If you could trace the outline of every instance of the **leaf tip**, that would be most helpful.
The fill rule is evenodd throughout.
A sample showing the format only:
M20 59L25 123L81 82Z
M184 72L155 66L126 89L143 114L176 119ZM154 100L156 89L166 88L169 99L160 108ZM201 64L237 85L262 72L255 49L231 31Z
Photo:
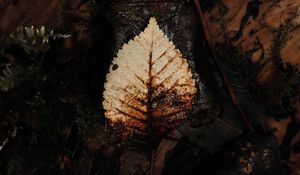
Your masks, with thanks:
M153 25L157 25L157 21L155 17L151 17L149 21L149 24Z

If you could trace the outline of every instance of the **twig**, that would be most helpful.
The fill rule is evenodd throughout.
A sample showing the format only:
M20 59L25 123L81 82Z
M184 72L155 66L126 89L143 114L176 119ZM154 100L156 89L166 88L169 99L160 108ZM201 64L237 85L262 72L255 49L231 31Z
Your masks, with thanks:
M152 149L151 153L150 168L150 175L155 175L155 164L156 154L156 150L154 149Z

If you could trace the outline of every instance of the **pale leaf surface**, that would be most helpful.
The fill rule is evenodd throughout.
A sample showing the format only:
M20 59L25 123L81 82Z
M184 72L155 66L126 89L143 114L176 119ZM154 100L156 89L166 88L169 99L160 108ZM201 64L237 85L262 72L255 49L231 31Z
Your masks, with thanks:
M106 111L104 116L109 120L110 124L116 127L121 126L123 130L122 134L128 136L137 135L155 137L163 134L175 128L183 120L187 117L189 111L192 109L193 99L196 94L195 81L186 59L182 58L182 54L161 30L160 30L155 18L151 18L146 29L127 43L123 45L114 59L107 75L105 85L103 106Z

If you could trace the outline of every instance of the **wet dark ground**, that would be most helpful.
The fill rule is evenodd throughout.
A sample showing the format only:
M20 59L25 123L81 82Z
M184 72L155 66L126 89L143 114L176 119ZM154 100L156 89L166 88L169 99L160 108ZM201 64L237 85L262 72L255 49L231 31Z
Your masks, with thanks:
M169 151L164 143L171 143L170 139L164 137L160 145L167 150L164 154L166 158L160 171L166 174L288 174L289 170L285 164L281 164L279 148L270 128L265 128L263 122L256 120L261 116L256 116L247 124L241 116L240 110L235 104L222 74L205 40L198 14L192 2L178 1L154 3L129 3L116 1L112 3L100 1L88 4L90 15L88 19L76 16L65 20L65 28L59 28L55 32L64 33L70 33L73 37L66 39L51 39L45 47L35 47L33 52L26 52L26 46L15 43L6 43L4 34L0 37L3 41L1 45L0 64L2 70L6 65L21 66L23 70L14 74L10 88L0 93L0 147L0 174L92 174L119 174L119 172L130 172L134 174L149 174L149 167L131 169L127 167L125 155L129 152L133 157L137 157L141 154L148 157L145 145L138 145L122 141L106 123L101 103L102 99L103 85L108 68L113 57L121 46L145 28L150 16L156 16L161 28L181 51L188 60L193 70L197 82L198 94L194 109L191 115L176 131L180 135L174 140L175 146ZM246 105L243 110L247 111L247 115L252 115L252 108ZM85 41L78 41L82 30L86 35ZM224 71L230 69L229 63L222 63ZM239 94L239 98L248 102L248 97ZM207 3L207 9L215 3ZM83 23L83 27L78 24L78 20ZM258 109L266 110L258 104ZM286 149L282 145L281 154ZM75 26L80 26L80 33ZM72 44L70 48L68 42Z

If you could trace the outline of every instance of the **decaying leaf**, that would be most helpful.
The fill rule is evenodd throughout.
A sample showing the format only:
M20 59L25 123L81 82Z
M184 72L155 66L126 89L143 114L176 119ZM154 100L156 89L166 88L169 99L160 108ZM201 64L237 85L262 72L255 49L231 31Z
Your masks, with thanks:
M140 138L154 139L175 128L183 120L187 117L188 112L192 109L193 99L196 93L195 81L192 77L192 72L186 60L182 56L180 52L164 33L160 30L155 18L151 18L146 29L123 46L118 52L117 57L114 59L106 78L103 106L106 111L105 114L111 125L116 128L122 128L122 133L125 138L136 136Z
M163 173L164 168L166 160L167 155L169 152L170 151L174 149L178 142L181 136L179 132L177 130L173 130L168 136L172 137L170 138L172 139L168 138L162 139L162 140L159 145L156 152L155 157L155 163L154 174L156 174L158 175Z
M282 142L285 136L286 136L287 128L288 124L291 122L291 118L281 119L283 120L277 121L276 120L272 118L268 118L268 120L267 120L270 126L270 127L275 129L274 134L279 144L282 144Z

